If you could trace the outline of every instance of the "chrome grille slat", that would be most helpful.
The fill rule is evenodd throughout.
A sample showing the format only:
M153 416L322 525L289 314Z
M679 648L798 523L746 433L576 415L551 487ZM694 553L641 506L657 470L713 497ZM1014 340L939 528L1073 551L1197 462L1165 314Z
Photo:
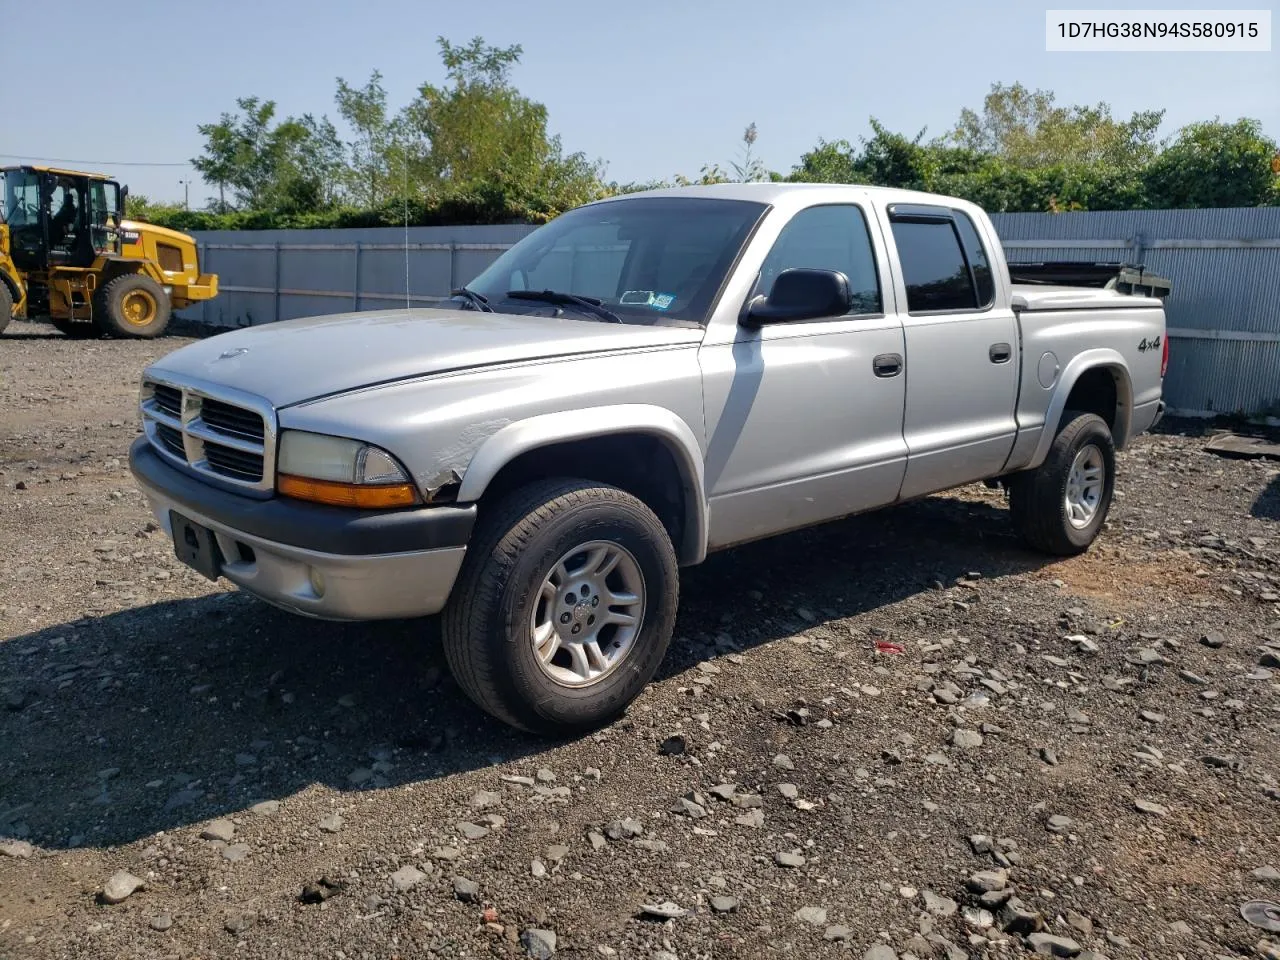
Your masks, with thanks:
M202 404L200 417L204 425L215 431L251 440L261 445L264 438L264 425L261 417L257 414L207 397Z
M209 384L155 378L148 374L144 381L140 405L145 433L154 448L171 460L217 484L263 496L273 491L276 429L273 409L261 398Z
M181 391L162 384L156 384L153 398L156 406L180 421L182 406L182 395Z
M243 453L254 453L260 456L263 450L262 442L244 438L214 429L202 417L191 421L186 426L186 432L190 435L198 438L209 444L214 444Z
M261 456L243 453L230 448L207 444L205 448L205 457L211 468L222 474L234 476L253 481L261 478L263 464Z

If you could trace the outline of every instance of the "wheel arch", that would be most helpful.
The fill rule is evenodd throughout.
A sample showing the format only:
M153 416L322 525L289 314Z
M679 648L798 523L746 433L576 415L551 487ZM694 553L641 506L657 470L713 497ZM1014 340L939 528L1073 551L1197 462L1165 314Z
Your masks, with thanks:
M656 512L673 534L677 555L684 566L700 562L706 557L707 523L702 451L692 430L678 415L664 408L642 404L625 404L588 408L535 416L507 425L487 439L474 454L462 475L455 499L460 503L478 502L488 493L508 485L525 471L546 468L555 453L574 476L610 482L640 497ZM618 459L617 454L627 452L628 438L638 439L670 457L668 462ZM667 478L675 487L676 503L669 503L662 494ZM626 467L638 465L643 469L627 474ZM592 454L607 454L608 460L593 458Z
M1121 353L1109 348L1098 348L1081 352L1069 362L1060 379L1045 416L1042 434L1028 466L1033 468L1043 462L1061 425L1062 415L1076 403L1082 404L1079 409L1098 414L1107 422L1118 450L1125 448L1130 435L1133 412L1133 389L1127 363Z
M0 283L2 283L10 294L15 312L20 312L20 308L25 304L25 290L15 277L11 276L8 270L4 267L0 267Z
M163 278L147 259L111 256L104 258L99 272L100 276L98 289L102 289L106 284L120 276L136 274L143 274L163 286Z

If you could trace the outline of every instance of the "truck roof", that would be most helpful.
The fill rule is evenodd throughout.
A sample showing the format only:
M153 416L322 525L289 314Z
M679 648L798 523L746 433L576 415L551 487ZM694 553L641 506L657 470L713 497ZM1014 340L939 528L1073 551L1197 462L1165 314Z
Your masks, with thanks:
M751 201L773 204L784 198L826 193L833 194L868 193L884 200L897 200L935 205L944 204L966 209L974 207L970 202L957 198L900 188L855 184L753 182L749 183L730 183L659 188L607 198L596 202L601 203L628 197L696 197Z
M108 180L115 180L109 175L100 173L67 169L34 164L26 164L0 167L0 172L15 170L26 170L63 176L86 177L93 179Z

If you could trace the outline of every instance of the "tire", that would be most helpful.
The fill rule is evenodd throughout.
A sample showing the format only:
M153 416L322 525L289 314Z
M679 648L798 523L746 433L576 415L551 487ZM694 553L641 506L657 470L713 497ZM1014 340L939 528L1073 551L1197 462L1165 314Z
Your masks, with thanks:
M642 501L617 488L581 480L557 479L528 484L484 511L442 619L445 658L458 684L479 707L512 726L541 735L558 736L592 730L618 717L651 679L664 657L674 628L679 589L678 564L669 535L657 517ZM636 627L600 624L599 612L617 607L640 614ZM606 578L595 578L583 562L601 554L619 558ZM630 593L639 603L591 605L591 598L602 598L601 583L614 597ZM589 656L581 638L596 637L602 657L614 657L610 663ZM545 582L561 561L572 577L549 585ZM545 643L535 648L535 636L548 630ZM535 632L535 619L544 629Z
M14 306L12 295L6 283L0 279L0 334L2 334L12 319Z
M144 274L122 274L104 284L94 296L94 319L103 331L112 337L131 338L154 338L163 334L169 322L171 310L169 297L158 283Z
M1036 550L1059 556L1070 556L1082 553L1093 543L1104 524L1113 498L1115 477L1115 445L1108 425L1098 415L1068 411L1044 461L1037 469L1013 476L1009 486L1011 512L1015 525L1024 541ZM1073 477L1073 467L1078 465L1082 471ZM1083 477L1087 480L1082 484L1076 483Z
M69 338L74 339L85 339L101 337L102 333L96 322L76 321L61 319L51 319L50 323L59 331Z

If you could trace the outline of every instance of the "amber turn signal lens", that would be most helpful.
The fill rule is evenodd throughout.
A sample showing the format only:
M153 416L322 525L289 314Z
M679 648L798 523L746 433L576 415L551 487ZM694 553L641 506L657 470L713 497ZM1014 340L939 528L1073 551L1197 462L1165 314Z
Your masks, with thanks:
M286 496L323 504L364 509L378 509L408 506L419 502L415 488L409 484L377 485L361 485L313 479L280 473L277 486L278 492Z

